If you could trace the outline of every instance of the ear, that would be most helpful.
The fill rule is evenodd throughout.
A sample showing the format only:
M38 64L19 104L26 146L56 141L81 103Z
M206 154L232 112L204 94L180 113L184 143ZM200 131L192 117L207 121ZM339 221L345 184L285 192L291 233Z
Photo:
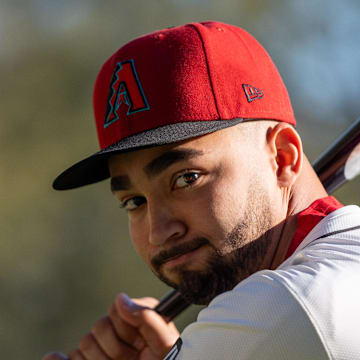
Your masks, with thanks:
M290 125L286 123L279 123L274 127L268 129L267 136L267 141L271 156L272 165L277 177L279 187L288 187L293 184L301 171L303 159L303 153L301 140L295 129Z

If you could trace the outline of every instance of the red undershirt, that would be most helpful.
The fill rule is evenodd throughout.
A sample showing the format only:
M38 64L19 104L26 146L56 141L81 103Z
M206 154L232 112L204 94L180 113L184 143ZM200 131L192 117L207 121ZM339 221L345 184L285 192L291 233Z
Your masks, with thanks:
M327 196L327 197L319 199L314 202L307 208L298 214L297 221L297 226L298 226L288 250L286 256L285 260L292 255L296 249L311 230L325 217L332 212L344 206L332 196Z

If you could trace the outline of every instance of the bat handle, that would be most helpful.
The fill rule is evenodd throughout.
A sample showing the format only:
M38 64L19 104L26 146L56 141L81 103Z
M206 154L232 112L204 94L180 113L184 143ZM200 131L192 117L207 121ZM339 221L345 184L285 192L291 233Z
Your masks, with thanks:
M191 305L183 297L179 291L175 290L172 290L162 298L159 303L154 309L156 312L166 318L167 322L172 320L183 311Z

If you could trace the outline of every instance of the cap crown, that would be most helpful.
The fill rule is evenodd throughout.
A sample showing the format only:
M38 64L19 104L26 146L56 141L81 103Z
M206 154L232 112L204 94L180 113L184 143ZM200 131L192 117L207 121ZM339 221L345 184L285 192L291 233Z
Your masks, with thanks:
M112 55L105 63L98 74L94 91L94 108L97 132L101 150L75 164L61 173L54 181L53 188L60 190L71 189L100 181L109 177L108 159L112 154L148 147L172 143L207 134L251 119L270 119L287 122L295 125L295 119L287 91L275 66L265 50L254 38L241 28L217 22L189 23L183 26L163 30L139 37L125 45Z
M94 93L94 107L97 131L101 150L129 136L170 124L195 121L227 120L238 118L272 119L295 124L295 119L287 91L279 74L270 57L261 45L252 36L242 29L234 26L216 22L202 22L163 30L139 37L123 46L106 61L99 73L96 81Z

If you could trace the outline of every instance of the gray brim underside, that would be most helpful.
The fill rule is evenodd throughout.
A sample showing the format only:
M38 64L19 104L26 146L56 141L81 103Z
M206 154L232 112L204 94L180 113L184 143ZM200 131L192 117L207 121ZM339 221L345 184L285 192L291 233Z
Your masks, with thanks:
M57 190L64 190L76 188L98 182L106 179L110 177L108 166L108 158L114 154L137 150L149 147L158 146L169 144L211 133L225 128L233 126L244 121L244 119L238 119L226 120L198 121L186 122L171 124L142 132L125 138L94 154L75 164L60 174L53 182L53 188Z

